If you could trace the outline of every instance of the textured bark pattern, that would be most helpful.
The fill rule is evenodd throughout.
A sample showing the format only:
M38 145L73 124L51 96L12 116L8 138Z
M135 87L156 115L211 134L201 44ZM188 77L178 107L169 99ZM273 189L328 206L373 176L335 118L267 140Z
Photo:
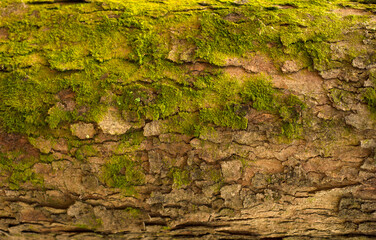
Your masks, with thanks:
M162 121L147 122L137 127L145 137L137 149L123 146L120 137L133 124L124 122L118 114L105 118L102 126L87 123L83 129L80 124L71 125L72 134L91 145L92 151L82 152L84 160L77 159L80 149L68 147L66 140L62 138L52 143L48 138L38 138L32 147L24 136L0 133L1 149L8 150L21 146L31 154L52 154L55 160L50 163L36 163L32 169L44 178L44 190L25 183L19 190L12 190L5 184L0 189L0 239L7 239L207 239L371 239L376 237L376 165L375 161L376 134L375 121L367 107L359 96L370 83L369 76L376 66L368 65L367 56L374 54L376 34L371 27L365 25L362 31L367 35L362 46L366 53L343 67L316 72L311 72L290 61L283 65L281 71L273 66L265 56L257 56L251 61L245 63L238 59L232 59L224 69L231 75L240 76L260 72L270 75L275 86L305 97L309 109L304 117L307 130L304 137L290 141L284 140L275 134L280 128L274 115L250 109L247 114L248 126L246 130L233 130L218 128L214 132L195 137L163 132ZM111 155L129 154L141 159L146 183L135 187L137 194L128 198L121 190L108 187L102 178L103 166ZM337 54L339 60L346 51L347 42L332 43L333 54ZM189 58L184 58L185 64L192 66L192 71L204 71L211 65L190 62ZM175 176L171 169L184 169L188 174L188 180L184 181L184 171ZM345 92L340 99L335 97L337 92Z

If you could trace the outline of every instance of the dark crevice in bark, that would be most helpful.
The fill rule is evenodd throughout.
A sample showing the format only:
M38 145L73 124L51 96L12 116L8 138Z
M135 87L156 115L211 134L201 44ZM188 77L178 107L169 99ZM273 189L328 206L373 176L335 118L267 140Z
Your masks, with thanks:
M209 234L205 233L198 234L190 233L192 234L187 233L187 234L182 233L180 234L173 234L173 236L178 238L181 239L190 239L194 238L195 239L206 236L207 235Z
M212 227L209 223L205 222L186 222L188 223L183 223L178 225L171 229L175 230L188 228L193 227Z
M322 191L327 191L332 189L341 188L352 187L361 185L361 183L357 182L353 182L355 183L351 183L342 185L336 185L321 187L317 187L317 189L310 191L307 192L311 194L313 193L316 193Z
M145 226L167 226L167 222L166 222L162 220L154 220L156 221L151 220L150 221L146 221L144 222Z
M267 238L262 238L259 240L283 240L283 237L269 237Z
M227 234L236 235L243 235L253 237L259 237L259 234L257 234L253 232L249 231L235 230L218 230L218 232L227 233Z
M362 239L360 238L365 238L369 237L368 238L372 237L373 238L371 239L376 238L376 234L365 234L367 233L360 234L352 233L354 234L349 234L339 235L339 237L344 238L357 238Z
M0 219L3 220L16 220L16 217L6 216L1 216Z

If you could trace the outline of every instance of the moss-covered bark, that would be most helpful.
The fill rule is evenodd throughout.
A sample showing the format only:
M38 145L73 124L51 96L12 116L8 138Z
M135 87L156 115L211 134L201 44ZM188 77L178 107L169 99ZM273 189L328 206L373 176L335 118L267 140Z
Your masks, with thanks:
M86 231L101 234L127 232L136 236L191 236L195 238L206 236L253 236L260 237L364 235L374 235L374 177L375 121L373 117L376 105L375 82L375 46L374 5L343 0L323 1L307 1L168 0L160 1L134 0L50 1L28 0L21 1L3 0L0 5L0 192L0 225L0 237L15 234L53 232L60 234ZM278 231L274 232L264 226L269 220ZM356 206L346 205L348 201L356 202Z

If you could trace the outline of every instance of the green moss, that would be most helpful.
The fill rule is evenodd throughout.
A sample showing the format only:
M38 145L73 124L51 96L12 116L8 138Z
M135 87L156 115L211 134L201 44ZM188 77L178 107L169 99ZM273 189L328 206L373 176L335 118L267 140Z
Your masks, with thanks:
M44 155L40 155L40 162L46 163L50 163L54 161L55 159L53 155L51 154L42 154Z
M73 138L74 139L69 139L68 143L68 147L71 151L72 148L77 148L81 147L84 143L82 141L78 140L77 140Z
M144 183L144 174L141 167L140 168L139 162L133 160L129 157L125 155L121 156L114 156L105 164L104 169L103 176L106 183L108 185L111 187L119 188L123 190L126 195L132 195L136 194L134 186L140 185Z
M158 109L158 115L162 118L164 118L173 114L177 112L178 110L179 105L182 99L182 93L179 88L176 87L172 85L164 84L155 84L158 94L154 108Z
M120 109L123 109L137 114L138 118L143 118L148 117L152 119L158 116L152 116L154 115L151 107L150 106L154 99L152 90L140 84L134 84L129 86L124 89L124 94L116 101Z
M302 112L306 109L306 104L299 98L296 95L290 94L286 96L282 96L281 103L282 101L282 106L280 106L279 110L279 114L284 122L296 122L301 119L302 115L301 117Z
M241 92L241 94L247 103L250 100L253 107L258 110L265 110L269 112L273 113L277 115L281 118L282 122L282 126L281 133L288 138L295 138L302 135L302 114L306 107L305 103L296 96L291 94L282 94L274 89L270 81L266 79L262 76L260 76L245 82L245 90Z
M93 213L92 216L87 216L83 219L78 220L78 222L73 225L81 229L88 230L95 230L103 226L103 221L101 218L97 218Z
M183 187L189 184L191 181L190 175L188 170L181 169L179 168L174 167L170 169L170 175L172 178L173 182L173 186L178 189Z
M219 15L208 12L203 12L200 17L200 32L196 32L196 37L191 38L195 45L197 46L196 57L207 61L212 64L222 66L226 58L236 55L243 55L248 50L252 50L253 46L250 35L248 35L248 31L239 31L239 25L230 21L223 19L223 16L225 16L226 12L219 12Z
M246 79L243 84L221 73L216 73L216 75L206 75L198 76L194 84L198 89L187 87L179 88L171 84L164 83L152 84L132 84L126 87L122 96L118 98L117 102L120 107L127 111L136 113L139 118L154 119L168 119L164 127L169 131L198 136L201 130L211 126L219 126L228 127L234 129L247 129L247 120L245 117L249 104L257 110L262 110L271 112L280 116L283 122L292 123L296 123L300 117L305 105L296 96L290 95L284 95L275 90L269 80L262 75ZM180 112L185 109L190 110L195 112Z
M363 96L365 101L368 105L371 112L376 113L376 92L375 88L367 88Z
M141 30L136 30L133 34L129 36L129 41L133 51L130 55L130 59L136 61L141 65L151 59L156 59L164 57L166 49L163 48L164 44L160 36L152 29L155 27L146 22L141 21L137 24L141 26Z
M82 46L70 46L65 48L60 51L55 51L51 52L48 56L48 61L52 69L55 69L60 71L77 70L83 70L85 67L85 57L87 54L82 48Z
M168 119L167 123L165 123L163 127L169 132L181 133L184 134L194 136L199 136L201 131L204 126L202 125L200 121L199 114L197 113L179 112L178 114L173 116Z
M279 106L279 114L282 119L282 125L281 134L289 139L298 138L303 136L303 117L302 115L307 105L296 96L291 94L286 97L281 98L283 104Z
M37 131L37 127L46 126L44 119L47 114L47 109L50 103L54 101L51 93L43 91L44 86L37 79L34 72L19 70L9 74L0 75L0 92L2 93L0 96L0 121L8 131L14 132L31 133Z
M161 118L165 118L177 112L180 103L182 98L182 92L176 87L170 84L157 83L150 86L145 86L138 84L134 84L126 88L122 97L118 101L118 105L125 110L135 112L139 118L143 118L157 120Z
M206 172L202 173L204 174L208 177L206 178L213 183L212 188L216 193L219 193L220 189L224 186L224 178L220 169L213 168L209 168Z
M32 166L36 163L36 159L32 157L25 157L25 153L17 151L17 152L0 153L0 171L7 176L7 180L6 180L9 185L9 189L20 189L24 183L30 183L34 185L39 187L43 186L43 178L38 175L32 170Z
M128 216L132 219L136 219L140 217L141 215L141 210L137 208L129 207L125 208L124 210Z
M208 173L210 179L215 183L221 183L225 180L224 179L220 170L218 169L210 169Z
M201 110L199 115L201 121L213 123L218 126L229 127L233 129L245 129L247 128L248 120L244 117L245 113L245 111L243 115L242 110L242 106L234 103L230 103L225 106L223 110L221 109L205 109Z
M343 98L346 94L346 92L342 90L338 89L330 89L330 98L331 98L333 102L337 104L342 102Z
M128 142L129 144L133 146L136 145L136 146L141 144L141 143L144 139L145 138L142 131L136 131L134 132L130 132L122 136L122 141L124 142Z
M48 115L45 120L51 129L54 129L58 127L61 122L67 122L73 120L72 113L65 110L63 108L61 105L56 105L54 106L48 110Z
M100 153L96 147L92 145L82 145L76 150L75 154L75 158L78 160L83 161L88 157L98 156Z
M270 57L277 65L288 59L294 59L306 67L324 70L336 64L331 59L330 43L346 37L341 31L367 19L352 17L342 18L332 13L339 3L352 4L346 1L309 1L301 0L290 3L280 0L250 2L244 5L235 6L232 1L205 1L213 7L203 7L199 0L138 1L96 0L86 4L70 4L30 5L26 8L6 0L0 3L2 10L13 14L3 14L0 27L7 37L0 37L0 123L7 131L38 135L42 131L56 132L72 121L94 121L105 107L112 104L112 100L103 101L110 94L120 109L135 113L141 119L153 120L164 119L171 131L198 136L203 129L218 126L244 130L248 126L244 114L249 105L258 111L265 111L279 116L283 126L281 132L289 136L296 135L301 132L301 116L305 104L289 101L289 94L281 95L264 75L244 80L229 77L214 66L223 66L228 58L249 59L256 53ZM174 62L167 58L170 54L185 57L187 49L194 54L192 61L210 63L212 69L198 74L189 70L189 66L179 65L187 59L178 59ZM76 109L68 112L60 104L56 94L63 89L70 89L74 94ZM372 90L367 90L365 101L372 105ZM289 9L277 8L287 4L294 7Z
M292 139L301 137L303 133L303 129L302 126L295 123L289 122L284 122L282 126L281 133L281 134L289 139Z
M306 51L307 51L313 63L313 66L315 70L321 71L325 70L329 68L329 66L328 66L330 62L331 56L330 44L329 44L325 42L309 42L305 44Z
M120 155L128 153L133 152L139 149L141 143L144 139L143 132L139 131L137 132L130 132L123 135L118 146L113 150L114 154Z
M272 83L264 77L263 76L259 76L254 79L248 80L245 84L244 89L241 93L242 97L244 98L246 102L251 101L252 105L252 107L258 110L266 110L270 111L274 110L276 104L277 104L275 100L275 91L272 86Z
M376 88L374 87L368 87L370 88L366 88L363 94L363 99L367 104L369 108L372 113L376 113ZM373 84L376 84L376 71L374 70L370 70L369 73L369 80L372 81Z

